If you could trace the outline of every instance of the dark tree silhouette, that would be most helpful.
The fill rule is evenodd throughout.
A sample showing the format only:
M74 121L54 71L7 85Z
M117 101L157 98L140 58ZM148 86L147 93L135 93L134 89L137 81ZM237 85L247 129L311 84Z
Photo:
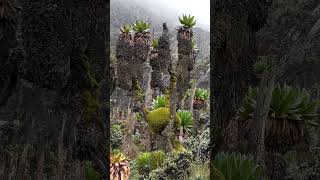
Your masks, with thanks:
M10 174L17 178L41 179L45 177L63 179L81 178L84 174L77 174L77 169L83 172L82 162L89 160L93 162L95 168L102 174L106 176L109 169L107 160L108 148L106 148L108 131L105 117L109 116L106 102L108 98L109 90L107 89L109 64L107 60L107 25L108 15L107 2L100 0L94 2L73 0L69 1L57 1L53 0L37 1L6 1L0 0L1 33L0 38L1 59L0 74L6 74L5 79L1 75L0 100L0 137L1 155L0 166L4 168L5 174L0 179L7 179ZM19 5L20 13L14 9ZM46 167L53 167L50 172ZM19 164L12 163L20 160Z
M211 72L212 80L211 85L214 90L214 96L211 96L211 112L214 118L211 122L211 140L215 145L211 152L212 159L217 152L223 147L223 141L220 133L226 128L229 123L236 115L249 86L257 84L257 80L253 73L253 65L256 60L256 32L265 24L271 2L267 0L233 1L228 1L216 0L211 2L213 8L211 16L212 22L211 22L213 38L211 41L212 45L212 59L211 63L213 68Z

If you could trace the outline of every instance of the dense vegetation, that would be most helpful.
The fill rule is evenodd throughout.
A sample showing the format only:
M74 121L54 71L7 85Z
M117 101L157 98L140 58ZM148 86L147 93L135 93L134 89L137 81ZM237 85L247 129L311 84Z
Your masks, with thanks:
M127 92L126 98L130 99L130 103L126 108L117 103L113 104L112 111L111 148L129 158L129 163L123 163L127 167L118 173L110 175L111 179L118 180L119 174L124 175L124 179L185 179L191 177L195 179L209 179L209 173L209 131L208 127L209 89L197 88L196 77L192 77L194 73L199 72L199 65L197 55L200 50L193 36L193 28L196 24L195 16L183 15L177 18L181 24L177 31L177 48L177 57L171 51L172 46L168 26L164 22L161 37L151 37L150 30L152 28L148 22L142 19L138 19L132 23L132 27L123 24L118 33L118 39L115 49L115 62L111 65L117 68L117 84L118 88L114 93L121 91ZM112 173L116 169L120 170L119 165L111 164ZM113 96L116 100L120 100L124 97ZM124 141L120 140L124 135ZM118 156L112 154L111 157ZM130 174L126 173L129 169ZM206 169L201 171L198 169Z

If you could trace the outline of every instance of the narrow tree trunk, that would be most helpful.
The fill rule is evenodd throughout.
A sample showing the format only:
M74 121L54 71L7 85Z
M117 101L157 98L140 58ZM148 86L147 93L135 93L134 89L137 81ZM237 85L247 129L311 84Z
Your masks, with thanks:
M173 129L174 123L176 116L176 92L177 94L176 85L176 76L171 63L169 68L169 72L171 77L170 82L170 120L167 126L163 132L162 131L162 135L166 138L166 152L169 152L174 148L172 147L171 138L175 137L174 136Z
M275 78L275 74L273 73L266 73L262 75L262 77L258 91L256 103L256 107L254 113L253 120L255 124L255 129L252 130L256 133L253 134L254 138L252 142L252 144L254 148L249 148L255 151L253 151L253 152L255 159L265 172L266 169L265 164L265 128L270 108L270 104L272 99L272 94L274 86Z
M192 83L191 94L190 92L189 103L189 107L188 105L189 109L189 110L192 114L193 112L193 102L194 98L197 85L196 81L193 81Z

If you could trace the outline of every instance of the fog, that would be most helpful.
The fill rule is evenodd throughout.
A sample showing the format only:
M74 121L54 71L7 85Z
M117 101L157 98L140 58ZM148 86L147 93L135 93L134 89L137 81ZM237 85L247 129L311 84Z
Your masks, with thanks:
M197 21L197 25L196 26L204 28L208 30L210 29L210 0L156 0L158 1L152 0L110 0L112 1L136 3L136 5L140 6L147 8L154 13L159 15L163 17L176 18L181 15L184 14L192 14L190 15L196 16L195 17Z

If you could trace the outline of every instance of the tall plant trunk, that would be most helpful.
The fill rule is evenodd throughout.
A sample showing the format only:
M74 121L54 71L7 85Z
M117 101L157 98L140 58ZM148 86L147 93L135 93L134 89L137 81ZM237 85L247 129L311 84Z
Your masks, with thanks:
M127 90L131 89L132 85L132 80L130 68L132 60L132 49L133 51L132 42L133 44L131 34L122 33L119 36L118 42L116 46L116 55L117 63L116 61L117 67L117 86L123 89Z
M272 94L274 86L275 80L275 73L271 72L262 75L262 78L259 86L256 103L256 107L254 113L253 120L255 124L253 130L254 134L251 136L253 136L253 140L250 144L254 145L253 146L253 147L248 149L253 150L253 154L255 159L265 172L266 169L265 164L265 132L266 122L269 114L270 106L272 98Z
M222 133L228 125L230 120L236 116L241 103L247 92L249 86L257 84L256 78L253 73L253 65L256 60L256 41L255 34L265 23L270 5L270 1L247 1L243 0L237 1L227 1L215 0L210 4L214 7L212 17L213 21L212 23L213 29L211 42L213 42L213 50L211 53L213 57L211 76L213 81L211 83L214 91L213 96L214 100L211 113L214 117L211 123L211 142L215 144L214 148L211 151L211 158L213 159L216 153L220 150L219 147L223 147L223 140Z
M170 43L169 34L166 24L167 23L163 23L163 30L162 34L159 39L158 48L152 51L151 50L150 64L152 67L152 79L151 86L154 90L154 96L159 95L161 92L163 95L168 87L163 81L163 77L167 75L168 73L168 68L171 61L170 47Z
M178 110L181 106L181 102L183 98L185 93L187 90L189 86L190 76L190 71L192 70L194 63L194 52L192 48L192 41L193 33L192 29L183 27L178 28L178 36L177 34L178 44L178 59L176 72L177 74L177 104Z
M197 86L196 80L195 79L192 83L191 91L188 104L188 108L191 113L193 113L193 105L195 93Z
M148 78L146 83L143 77L144 77L143 67L147 67L145 66L148 60L150 47L150 34L148 33L135 33L134 37L133 46L133 57L130 63L131 71L132 83L133 97L135 102L134 106L135 104L134 110L139 112L142 113L143 117L146 118L146 115L144 111L146 92L143 92L147 89L146 87L150 85L150 80ZM144 88L143 86L144 84L145 86Z
M177 81L175 72L174 71L172 62L171 62L169 67L170 79L170 85L169 89L170 93L170 109L169 107L170 115L170 120L167 126L163 132L162 131L162 136L164 137L166 142L166 146L165 150L166 152L170 152L173 148L171 141L174 136L173 128L175 119L176 117L176 100L177 88L176 81Z

